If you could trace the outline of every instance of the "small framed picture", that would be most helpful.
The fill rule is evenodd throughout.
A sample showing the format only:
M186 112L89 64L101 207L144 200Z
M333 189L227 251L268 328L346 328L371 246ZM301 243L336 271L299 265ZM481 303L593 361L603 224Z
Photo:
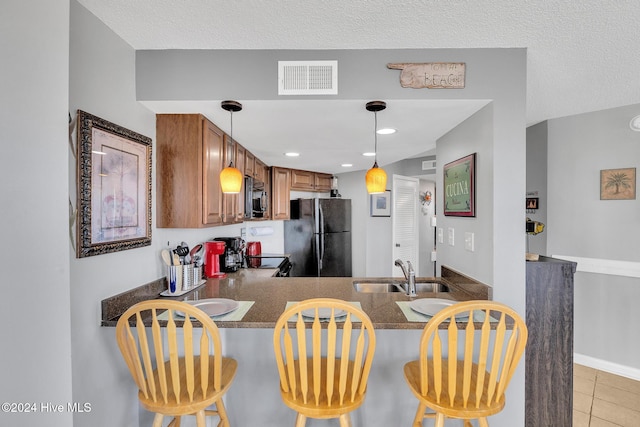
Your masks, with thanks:
M537 210L538 208L538 206L539 198L526 198L526 209L529 210Z
M636 200L636 168L622 168L620 169L616 169L600 170L600 200Z
M391 217L391 191L387 189L384 193L370 194L370 216L375 217Z

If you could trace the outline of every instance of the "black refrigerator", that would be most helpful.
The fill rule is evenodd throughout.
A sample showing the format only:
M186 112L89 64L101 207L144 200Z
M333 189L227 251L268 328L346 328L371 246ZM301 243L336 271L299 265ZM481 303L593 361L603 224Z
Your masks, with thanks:
M284 221L284 252L291 255L290 260L293 266L290 273L290 277L352 277L351 230L351 199L325 198L323 199L299 199L291 201L291 219Z

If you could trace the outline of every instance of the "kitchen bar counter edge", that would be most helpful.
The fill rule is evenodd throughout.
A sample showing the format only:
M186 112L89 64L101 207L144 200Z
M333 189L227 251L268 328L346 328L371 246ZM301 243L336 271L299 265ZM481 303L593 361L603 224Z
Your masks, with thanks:
M289 278L271 277L277 271L269 269L241 269L234 273L229 273L226 279L208 279L205 284L181 296L175 297L163 297L158 294L165 289L165 277L106 299L102 301L102 326L111 327L115 326L120 315L131 306L140 301L159 298L167 298L186 301L209 298L228 298L240 301L256 301L241 321L215 321L219 328L273 328L279 316L283 312L288 301L299 301L310 298L326 297L359 302L377 329L422 329L426 322L408 322L395 301L410 301L409 297L401 293L361 293L354 290L353 282L359 280L371 280L371 278L335 277L293 277ZM445 283L449 288L450 292L427 293L419 294L417 298L432 297L450 299L457 301L480 299L492 299L492 288L444 266L441 277L433 278L419 278L420 281L435 281Z

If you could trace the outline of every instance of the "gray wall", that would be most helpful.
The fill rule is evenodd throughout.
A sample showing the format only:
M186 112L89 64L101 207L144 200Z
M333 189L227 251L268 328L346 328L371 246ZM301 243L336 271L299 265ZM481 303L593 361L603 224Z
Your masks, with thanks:
M68 426L72 424L72 415L67 410L67 402L72 402L71 376L69 276L67 183L68 179L67 156L68 31L69 21L69 0L31 1L9 0L3 2L0 17L0 55L2 62L0 69L0 137L2 141L0 172L2 203L0 209L2 284L3 289L0 301L0 343L0 401L36 404L36 413L0 413L0 424L10 426ZM40 403L64 404L64 412L53 414L41 409Z
M443 230L444 243L437 242L438 266L446 265L487 284L493 284L494 241L492 237L494 233L494 201L493 170L491 166L493 162L493 106L489 104L446 135L437 142L437 176L442 177L444 165L470 154L476 153L476 192L475 196L476 214L474 218L447 216L443 215L444 198L443 191L438 192L436 201L437 207L437 228ZM471 252L465 249L465 236L467 232L474 234L475 251ZM448 228L454 229L454 246L448 243Z
M526 135L527 142L526 173L526 197L535 197L539 198L539 209L534 212L527 212L525 216L532 220L544 223L546 227L547 219L548 200L547 195L547 164L548 154L547 149L548 127L547 121L528 127ZM547 255L546 249L548 230L541 233L527 236L528 252L543 255Z
M150 425L149 414L142 410L143 421L138 422L137 392L116 345L113 328L100 328L100 300L164 276L159 251L169 243L173 247L183 239L190 245L219 236L240 236L240 225L220 227L205 230L183 229L157 229L153 220L152 246L103 255L78 259L64 236L65 253L70 259L71 283L71 328L73 368L73 397L75 401L94 402L91 413L74 415L74 424L78 426L127 426ZM71 1L71 17L69 110L73 114L80 109L134 131L155 139L155 115L135 100L135 51L100 21L75 1ZM69 182L65 179L64 200L68 190L75 206L75 165L70 153ZM153 192L152 215L155 219L155 149L153 155ZM65 199L65 223L63 231L66 237L66 216L67 208ZM64 141L66 165L67 145Z
M600 200L600 170L631 167L640 168L640 133L631 131L628 124L633 116L640 114L640 104L552 120L548 121L548 185L547 253L554 255L560 255L635 263L636 271L640 270L640 253L638 249L640 238L640 194L636 194L636 200ZM640 336L640 325L634 315L640 296L640 278L626 277L580 272L575 276L575 352L599 360L632 368L640 374L640 342L635 337Z

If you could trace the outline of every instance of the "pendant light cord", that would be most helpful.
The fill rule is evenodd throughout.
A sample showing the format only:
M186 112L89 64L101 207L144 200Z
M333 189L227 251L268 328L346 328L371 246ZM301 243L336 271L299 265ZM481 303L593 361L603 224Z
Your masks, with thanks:
M374 112L374 159L374 163L377 167L377 112Z
M230 121L231 127L230 132L231 144L230 142L231 154L230 167L233 167L234 153L233 147L234 143L233 136L233 112L234 111L230 110Z

